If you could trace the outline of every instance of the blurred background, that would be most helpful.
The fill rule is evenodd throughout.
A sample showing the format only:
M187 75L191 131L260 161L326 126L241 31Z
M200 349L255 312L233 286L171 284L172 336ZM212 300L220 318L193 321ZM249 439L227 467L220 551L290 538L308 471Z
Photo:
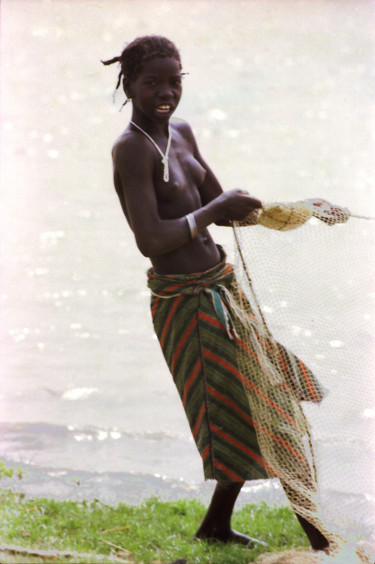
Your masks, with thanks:
M149 262L139 254L121 211L112 182L111 146L131 118L128 105L119 113L125 95L119 90L113 103L118 68L101 66L100 60L119 55L125 44L141 34L165 34L180 48L185 76L183 98L175 114L192 124L202 153L226 189L242 186L266 202L323 197L362 215L375 215L374 129L375 37L373 0L189 0L103 0L3 0L1 4L2 178L1 386L0 390L1 458L11 465L23 465L29 475L16 486L30 493L63 497L99 497L104 500L137 502L153 493L170 500L182 495L208 497L214 484L203 484L201 464L178 396L153 333L145 274ZM276 482L254 482L244 489L240 502L263 500L282 502L284 498ZM212 228L213 234L232 257L231 230Z

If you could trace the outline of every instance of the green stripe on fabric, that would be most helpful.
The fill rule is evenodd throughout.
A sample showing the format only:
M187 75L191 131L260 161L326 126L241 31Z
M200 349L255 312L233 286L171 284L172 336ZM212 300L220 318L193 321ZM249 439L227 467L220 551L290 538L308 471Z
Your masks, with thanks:
M234 378L232 370L226 368L204 355L205 349L222 358L227 365L237 369L237 350L235 340L229 338L223 323L223 315L219 316L210 295L203 288L200 292L184 294L184 298L176 303L177 297L152 299L153 319L156 334L162 339L162 349L181 398L184 404L186 414L198 448L203 460L205 479L214 478L221 481L233 481L234 477L242 481L268 477L260 451L247 397L241 381ZM153 286L153 280L149 280L150 289L162 293L169 289L159 281ZM225 279L219 282L229 288L233 279L233 273L226 267ZM168 287L176 289L168 277ZM210 273L211 278L215 279L217 274Z

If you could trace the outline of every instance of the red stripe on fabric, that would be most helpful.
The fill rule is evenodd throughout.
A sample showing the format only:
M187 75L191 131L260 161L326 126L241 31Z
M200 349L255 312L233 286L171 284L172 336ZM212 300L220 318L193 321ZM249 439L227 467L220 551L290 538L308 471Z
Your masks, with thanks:
M311 396L317 400L319 399L315 389L312 383L306 367L303 362L299 359L298 360L301 370L306 382L310 392Z
M290 369L280 348L278 347L277 346L277 351L279 359L282 365L283 370L289 375ZM264 347L269 351L274 351L274 347L268 342L263 338L258 335L257 337L260 344ZM280 384L281 388L289 393L293 393L293 390L288 385L284 384Z
M306 460L297 450L284 440L271 434L265 429L260 429L271 438L283 446L297 458L302 464L306 465Z
M300 453L286 441L276 436L271 433L266 429L258 425L255 426L260 429L260 431L267 435L268 436L273 440L283 446L297 458L305 465L306 465L306 461Z
M273 470L264 460L251 450L247 447L223 431L218 428L214 425L210 425L210 429L217 434L250 456L260 464L274 474L276 473Z
M199 314L199 318L209 323L214 326L218 327L223 328L224 326L220 321L213 317L207 314L200 311L199 310L198 316Z
M252 356L258 363L258 358L257 356L250 348L246 343L246 342L238 338L236 338L236 342L243 348L247 351L250 356Z
M296 456L299 460L305 464L305 461L298 451L295 449L284 440L276 436L271 433L266 429L257 423L249 417L241 410L238 407L233 401L226 397L221 394L209 386L206 387L209 393L233 409L246 421L253 426L258 429L271 438L276 442L283 445L288 450Z
M235 481L238 482L243 482L244 480L235 474L218 461L214 460L214 466L221 470Z
M233 401L226 397L221 394L211 387L212 386L207 385L207 390L210 394L229 406L237 412L245 421L251 425L256 426L256 423L236 405Z
M250 305L246 296L246 295L242 289L243 288L239 288L239 291L241 303L244 302L249 305ZM245 311L246 315L253 321L258 322L257 318L255 317L254 312L253 312L250 307L251 313L245 309Z
M184 389L183 400L183 402L184 408L186 404L186 400L188 392L198 373L201 367L201 359L199 358L191 374L186 382Z
M281 363L282 367L286 373L289 373L290 369L281 350L279 346L277 346L277 351L279 359ZM262 337L258 335L257 338L262 347L266 348L269 351L275 352L275 348L274 345Z
M194 316L190 324L185 331L182 336L178 344L177 344L175 352L172 358L171 367L171 371L173 374L175 364L182 349L185 343L195 326L197 321L195 316Z
M162 334L160 338L160 344L162 348L163 346L165 337L169 326L175 311L177 307L183 298L182 294L176 298L176 299L170 310L170 311L166 320Z
M299 363L302 373L305 379L306 383L313 398L317 400L319 399L317 395L316 391L312 383L305 365L300 359L297 359ZM277 349L279 360L281 363L283 369L287 374L291 371L288 365L280 348L278 347ZM263 338L259 336L257 336L259 343L269 351L274 347ZM245 347L248 352L253 356L252 351L248 348L244 342L237 339L238 344ZM282 388L290 393L293 393L289 386L281 384ZM256 356L253 357L257 360Z
M209 453L210 451L210 446L208 445L203 451L201 455L203 461L204 459L205 461L205 459Z
M195 426L193 430L193 434L194 438L195 438L198 432L201 421L205 412L205 405L202 406L202 407Z
M281 361L282 366L285 372L287 373L289 372L289 368L287 363L280 349L281 348L278 348L278 352L279 358Z
M160 300L160 298L158 297L156 297L152 308L152 317L154 317L155 312L158 306L158 304Z
M263 348L265 348L269 351L275 351L275 348L272 342L271 342L264 337L258 334L256 334L257 339ZM276 348L277 352L281 354L279 348L279 347Z
M160 292L160 295L167 295L177 289L180 289L184 287L185 285L186 284L177 283L175 284L170 286L165 290Z
M203 349L203 353L206 357L210 358L234 374L243 382L245 386L249 387L255 391L259 396L276 410L281 415L298 429L296 422L283 411L278 405L268 398L251 382L242 376L242 374L231 365L216 355L215 355L206 349Z

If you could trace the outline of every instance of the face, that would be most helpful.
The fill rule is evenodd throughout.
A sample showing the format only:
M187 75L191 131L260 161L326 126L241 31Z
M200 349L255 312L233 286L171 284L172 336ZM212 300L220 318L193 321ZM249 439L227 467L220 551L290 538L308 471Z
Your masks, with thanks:
M155 57L144 64L136 79L125 84L125 91L127 95L132 98L133 106L133 115L140 113L152 120L156 119L161 120L169 119L175 110L180 100L182 91L180 63L175 59L170 57Z

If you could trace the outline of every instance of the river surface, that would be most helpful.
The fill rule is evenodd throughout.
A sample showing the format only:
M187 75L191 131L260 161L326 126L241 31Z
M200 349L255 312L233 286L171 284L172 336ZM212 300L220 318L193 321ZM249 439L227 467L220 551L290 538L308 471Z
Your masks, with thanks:
M183 495L207 499L214 485L202 483L201 464L178 396L152 330L145 273L149 262L138 252L112 186L110 148L131 117L129 107L118 113L124 98L120 91L112 102L118 68L101 66L100 61L118 55L126 41L150 32L169 36L181 50L184 70L184 94L177 114L191 123L204 156L226 189L243 186L265 201L286 201L318 196L346 206L355 214L375 216L374 187L374 2L361 0L316 2L306 0L190 1L188 18L185 1L70 1L2 0L2 211L1 356L1 457L12 465L22 465L29 473L18 486L28 492L66 497L99 497L111 501L122 499L134 502L155 493L169 500ZM369 305L369 269L364 282L348 283L348 274L340 291L346 312L352 306L365 323L365 335L372 333L374 320ZM277 482L250 483L239 498L242 503L263 498L271 503L286 501ZM232 233L215 227L211 232L233 258ZM369 392L369 404L362 409L366 425L375 418L375 404ZM327 338L333 354L344 342L339 334ZM358 519L364 535L369 536L370 520ZM309 329L295 326L293 336L307 337ZM361 304L351 302L354 290L364 298ZM347 257L357 254L347 241ZM343 480L353 485L355 478L345 473ZM362 264L372 259L362 250ZM337 451L336 465L341 464L343 453ZM347 319L332 320L340 327ZM275 329L287 336L280 323ZM341 409L333 401L330 410Z

